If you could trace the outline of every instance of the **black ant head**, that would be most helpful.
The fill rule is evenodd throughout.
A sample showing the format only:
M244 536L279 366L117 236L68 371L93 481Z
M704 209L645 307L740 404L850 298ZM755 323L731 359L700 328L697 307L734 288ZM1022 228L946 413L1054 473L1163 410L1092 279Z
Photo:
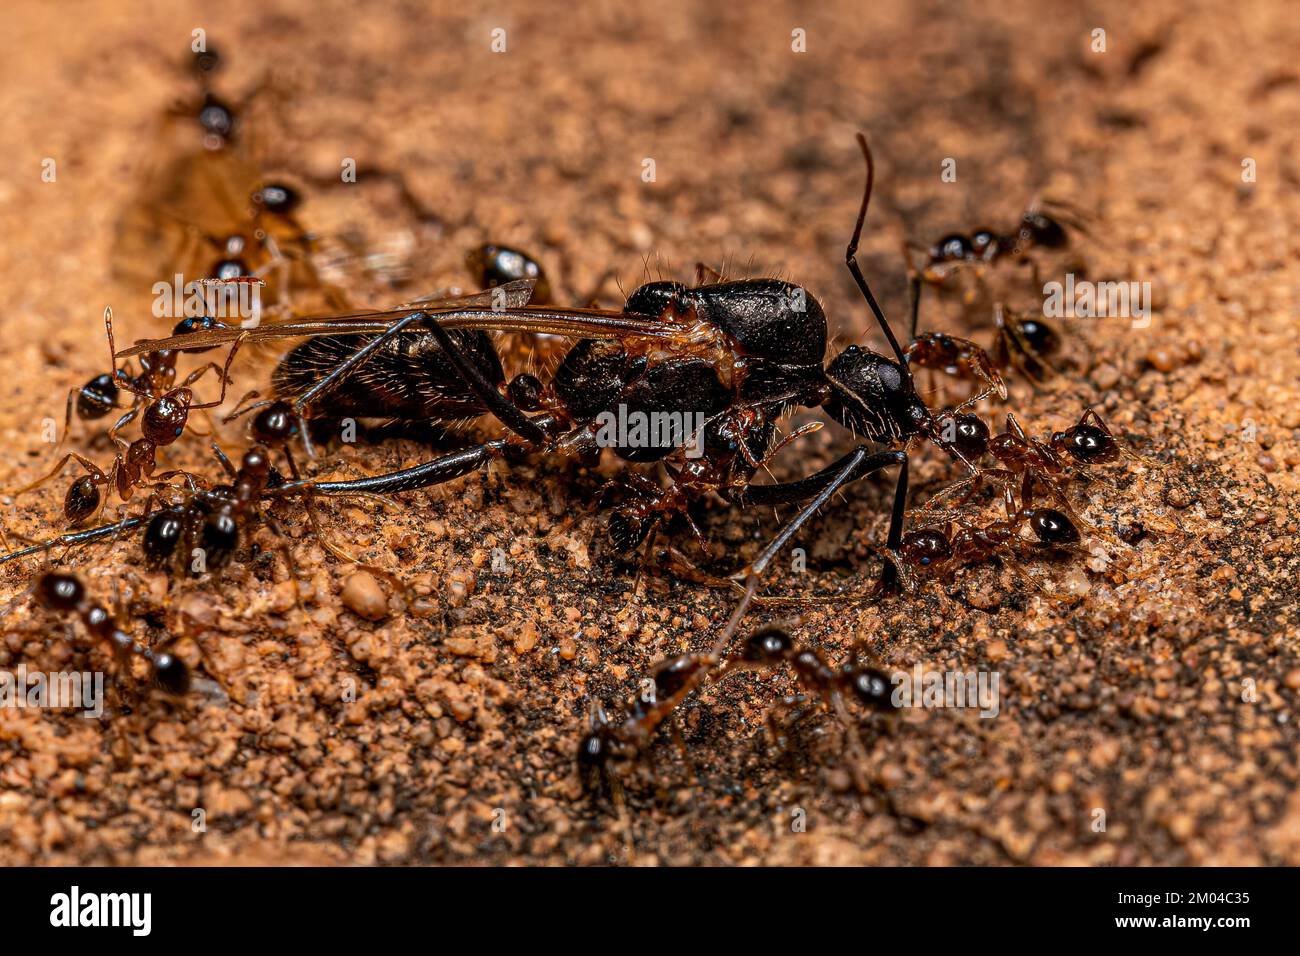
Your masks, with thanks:
M89 380L77 393L76 402L77 415L84 420L92 420L101 418L110 413L116 406L120 392L112 374L103 373Z
M876 668L856 663L848 663L841 669L840 678L851 690L854 696L861 704L872 709L882 711L896 711L898 707L893 698L892 683L888 675Z
M890 442L933 432L934 421L929 410L916 394L911 376L906 367L870 350L853 345L841 352L824 371L831 389L822 406L830 416L860 437L879 442Z
M1068 234L1064 226L1055 219L1040 211L1027 211L1022 217L1018 238L1019 245L1023 248L1033 245L1044 248L1057 249L1067 246L1069 241Z
M36 594L41 604L47 609L65 612L75 610L82 606L86 598L84 587L79 579L73 575L51 571L42 575L37 585Z
M911 567L928 568L948 561L952 556L952 548L950 540L946 534L936 529L921 529L904 534L900 543L899 552L905 563Z
M742 660L765 667L774 666L787 659L794 646L793 641L786 631L777 627L766 627L754 632L747 640L742 651Z
M251 198L254 204L273 214L283 216L291 214L301 205L302 198L299 192L284 183L268 183L253 193Z
M181 696L188 692L191 683L189 667L180 658L168 653L162 653L155 656L152 662L152 677L155 685L170 695Z
M299 416L291 404L285 401L275 401L265 407L255 415L249 428L256 442L277 448L286 444L297 435L300 429Z
M1086 414L1078 424L1062 432L1054 432L1049 442L1053 450L1067 454L1078 464L1087 465L1115 461L1120 455L1118 444L1095 413ZM1089 421L1089 417L1094 417L1095 424Z
M1030 527L1041 543L1048 545L1070 545L1080 541L1081 535L1071 520L1062 512L1052 509L1034 509L1029 516Z
M223 61L217 49L205 45L205 49L193 52L192 66L200 80L204 81L221 67Z

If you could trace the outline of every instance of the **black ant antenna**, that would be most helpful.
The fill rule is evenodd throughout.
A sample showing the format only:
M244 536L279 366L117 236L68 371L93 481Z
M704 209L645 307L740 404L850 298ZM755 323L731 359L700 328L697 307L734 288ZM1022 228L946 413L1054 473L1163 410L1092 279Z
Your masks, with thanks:
M858 132L857 138L867 165L867 179L862 201L852 238L848 244L845 258L846 264L875 317L898 361L910 381L912 377L906 355L897 340L888 321L873 294L857 262L856 255L865 220L874 180L874 160L864 133Z

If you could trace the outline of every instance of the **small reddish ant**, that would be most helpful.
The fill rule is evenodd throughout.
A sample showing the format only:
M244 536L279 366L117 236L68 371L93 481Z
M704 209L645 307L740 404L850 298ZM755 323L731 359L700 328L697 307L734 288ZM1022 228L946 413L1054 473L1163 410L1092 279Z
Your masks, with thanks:
M165 650L176 638L172 638L160 648L151 648L137 641L120 626L115 616L104 605L91 601L81 580L72 574L47 570L39 577L29 593L34 593L38 603L47 610L65 615L76 614L90 638L106 645L124 673L130 673L133 658L140 658L147 663L152 684L169 694L179 696L187 693L191 684L191 670L181 659Z
M80 527L98 513L105 500L100 486L114 487L122 501L129 500L137 486L154 475L158 449L174 443L184 432L192 410L216 407L223 403L229 381L228 370L240 345L238 339L229 351L224 367L210 362L190 373L180 384L175 386L177 351L168 349L141 355L141 371L135 375L116 365L111 308L103 314L114 368L106 384L100 375L79 390L69 392L64 438L70 427L75 397L78 410L85 406L101 418L110 397L115 401L119 391L128 391L135 397L131 406L106 433L120 448L108 473L77 452L65 454L48 474L15 492L15 496L38 488L59 475L70 460L76 460L88 473L74 481L65 495L63 513L70 527ZM214 402L196 403L192 385L211 369L221 377L221 394ZM117 437L117 433L138 416L142 436L129 443Z
M799 683L827 706L843 724L851 757L850 772L859 793L868 793L868 784L861 772L867 757L848 704L850 698L872 711L889 713L896 710L889 676L878 668L856 661L833 668L817 650L799 647L786 631L778 627L763 627L749 635L740 648L727 653L727 648L754 594L752 585L708 652L682 655L662 660L652 667L648 691L629 700L623 721L611 722L598 702L590 711L588 732L580 739L576 759L583 786L589 792L596 792L606 783L621 811L622 788L614 765L630 762L648 747L660 726L672 716L687 696L707 683L717 683L730 674L750 670L770 670L788 664Z

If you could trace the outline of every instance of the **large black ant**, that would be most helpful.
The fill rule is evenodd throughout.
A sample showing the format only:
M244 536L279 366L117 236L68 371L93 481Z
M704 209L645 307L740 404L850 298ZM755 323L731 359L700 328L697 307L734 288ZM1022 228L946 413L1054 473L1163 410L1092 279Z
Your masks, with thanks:
M845 485L886 468L899 467L887 541L896 549L903 532L910 440L927 438L974 472L975 468L956 439L944 436L937 417L917 395L906 357L855 259L874 179L874 164L864 136L858 136L868 171L863 199L845 261L893 352L893 358L855 345L825 363L828 321L818 301L802 287L776 279L746 279L689 288L677 282L651 282L633 291L620 312L526 306L528 279L495 290L497 308L472 300L349 317L330 317L248 330L249 338L312 335L367 336L331 368L318 362L299 401L337 403L360 414L363 398L372 416L391 415L392 404L424 405L438 415L449 406L466 415L491 413L509 430L506 436L396 472L352 481L288 483L271 494L315 494L396 493L443 483L508 454L540 452L597 453L598 416L616 409L644 414L697 413L705 420L701 457L687 458L680 447L652 447L619 440L610 443L619 457L634 462L663 462L673 486L656 492L643 483L628 486L632 502L611 518L619 547L639 546L663 519L711 491L745 506L807 502L740 577L757 575L826 501ZM756 486L751 479L777 446L776 419L799 405L820 407L863 440L892 446L883 452L861 443L827 468L799 480ZM507 385L489 341L466 339L466 333L491 331L547 333L579 337L547 383L519 374ZM194 333L191 343L170 339L139 344L122 355L186 344L219 344L234 339L233 329ZM281 362L280 382L311 347L311 339ZM523 302L500 301L514 286L522 290ZM347 379L363 375L364 388L347 386Z

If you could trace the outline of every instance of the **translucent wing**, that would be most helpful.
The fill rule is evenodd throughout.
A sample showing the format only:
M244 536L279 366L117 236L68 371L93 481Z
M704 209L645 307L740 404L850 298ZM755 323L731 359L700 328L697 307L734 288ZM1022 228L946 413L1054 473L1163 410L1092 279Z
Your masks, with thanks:
M323 335L377 334L410 315L421 312L437 320L442 328L549 334L583 338L644 338L682 342L698 340L708 335L708 326L698 321L683 323L615 311L526 306L535 280L523 279L474 295L434 301L423 307L409 306L393 310L315 317L295 322L242 329L237 327L196 332L162 339L142 341L117 353L120 358L158 350L218 346L242 339L247 342L272 338ZM409 331L420 331L417 323Z

